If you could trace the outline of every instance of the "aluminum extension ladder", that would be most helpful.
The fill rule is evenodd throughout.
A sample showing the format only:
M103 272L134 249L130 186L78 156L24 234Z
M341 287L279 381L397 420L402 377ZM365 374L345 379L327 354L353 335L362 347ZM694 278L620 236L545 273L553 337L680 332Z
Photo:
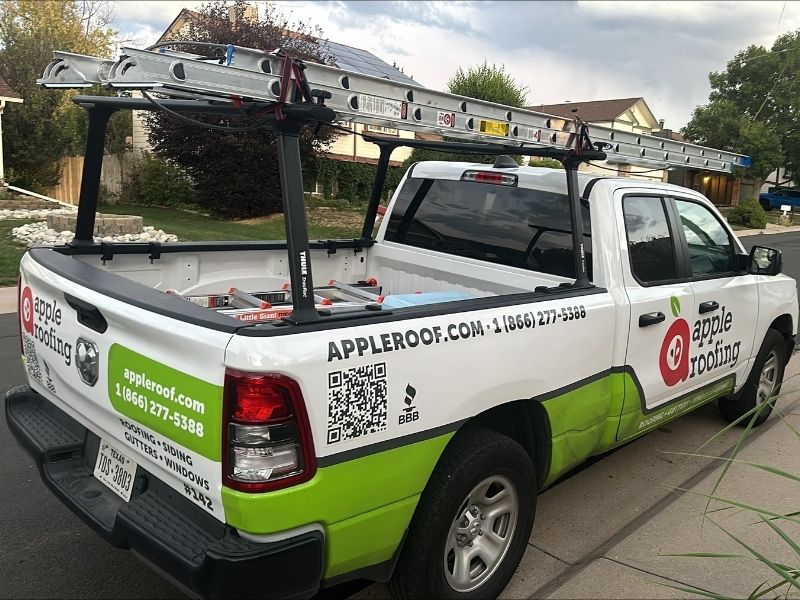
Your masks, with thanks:
M439 134L448 137L515 146L531 146L569 149L574 146L578 123L570 119L436 91L304 61L301 68L313 95L334 111L338 120ZM223 101L249 100L276 104L296 96L282 89L289 79L295 80L295 92L299 83L297 73L287 69L284 55L241 47L188 42L170 42L163 45L209 46L225 54L214 58L167 49L145 50L123 47L118 61L57 51L38 83L48 88L86 88L96 84L120 91L133 90L155 91L171 97ZM592 141L603 143L609 159L629 158L658 165L688 167L730 172L734 166L747 167L751 162L750 157L654 136L589 125L588 132Z

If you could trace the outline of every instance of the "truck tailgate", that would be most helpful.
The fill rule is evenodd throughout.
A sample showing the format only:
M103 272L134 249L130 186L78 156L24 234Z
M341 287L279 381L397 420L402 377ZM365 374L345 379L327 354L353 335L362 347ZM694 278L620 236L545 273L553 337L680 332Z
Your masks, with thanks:
M89 288L52 271L26 254L21 262L20 313L24 358L29 382L34 389L100 437L109 446L192 500L218 519L224 521L221 493L222 388L224 380L224 354L232 334L177 320L104 293Z

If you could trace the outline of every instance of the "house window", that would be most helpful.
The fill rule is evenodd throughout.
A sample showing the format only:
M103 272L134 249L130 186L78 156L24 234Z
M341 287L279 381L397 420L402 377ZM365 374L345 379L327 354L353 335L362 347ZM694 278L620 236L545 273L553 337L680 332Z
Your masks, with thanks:
M384 135L398 136L399 134L397 128L392 128L374 125L367 124L365 128L367 132L376 133Z

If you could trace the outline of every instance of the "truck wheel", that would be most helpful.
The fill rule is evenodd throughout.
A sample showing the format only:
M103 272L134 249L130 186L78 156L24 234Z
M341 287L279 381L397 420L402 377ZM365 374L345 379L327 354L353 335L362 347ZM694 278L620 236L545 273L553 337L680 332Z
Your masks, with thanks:
M471 428L458 433L446 449L420 499L390 585L394 598L497 598L513 575L525 551L532 528L536 502L536 476L530 457L516 441L495 432L481 428Z
M768 212L771 210L771 206L769 201L765 200L760 200L760 203L764 211Z
M769 329L763 342L749 376L741 392L734 398L720 401L719 408L723 417L731 423L768 399L779 394L787 360L786 341L779 332L773 329ZM767 404L761 411L754 424L756 426L761 425L768 417L771 412L772 406ZM740 422L740 426L747 426L750 420L746 418Z

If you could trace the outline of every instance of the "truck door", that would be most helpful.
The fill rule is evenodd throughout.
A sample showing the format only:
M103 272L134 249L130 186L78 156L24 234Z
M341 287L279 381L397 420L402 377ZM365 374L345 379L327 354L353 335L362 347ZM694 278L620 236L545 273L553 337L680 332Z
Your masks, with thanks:
M736 384L740 383L746 375L748 359L758 351L759 340L753 340L757 321L759 300L756 276L743 273L738 266L737 255L741 250L731 231L726 228L715 213L696 199L674 197L672 201L681 224L680 240L689 264L692 289L694 293L697 315L692 328L692 340L689 365L692 387L708 384L732 374L736 375Z
M675 233L678 228L670 200L664 196L641 193L625 193L621 198L622 219L627 248L622 248L623 278L631 308L626 363L626 368L631 369L639 383L640 399L626 397L624 411L646 414L686 392L691 386L689 375L689 350L692 324L695 317L695 301L692 286L687 280L686 263L680 259L682 248ZM616 211L620 210L620 202L616 201Z

